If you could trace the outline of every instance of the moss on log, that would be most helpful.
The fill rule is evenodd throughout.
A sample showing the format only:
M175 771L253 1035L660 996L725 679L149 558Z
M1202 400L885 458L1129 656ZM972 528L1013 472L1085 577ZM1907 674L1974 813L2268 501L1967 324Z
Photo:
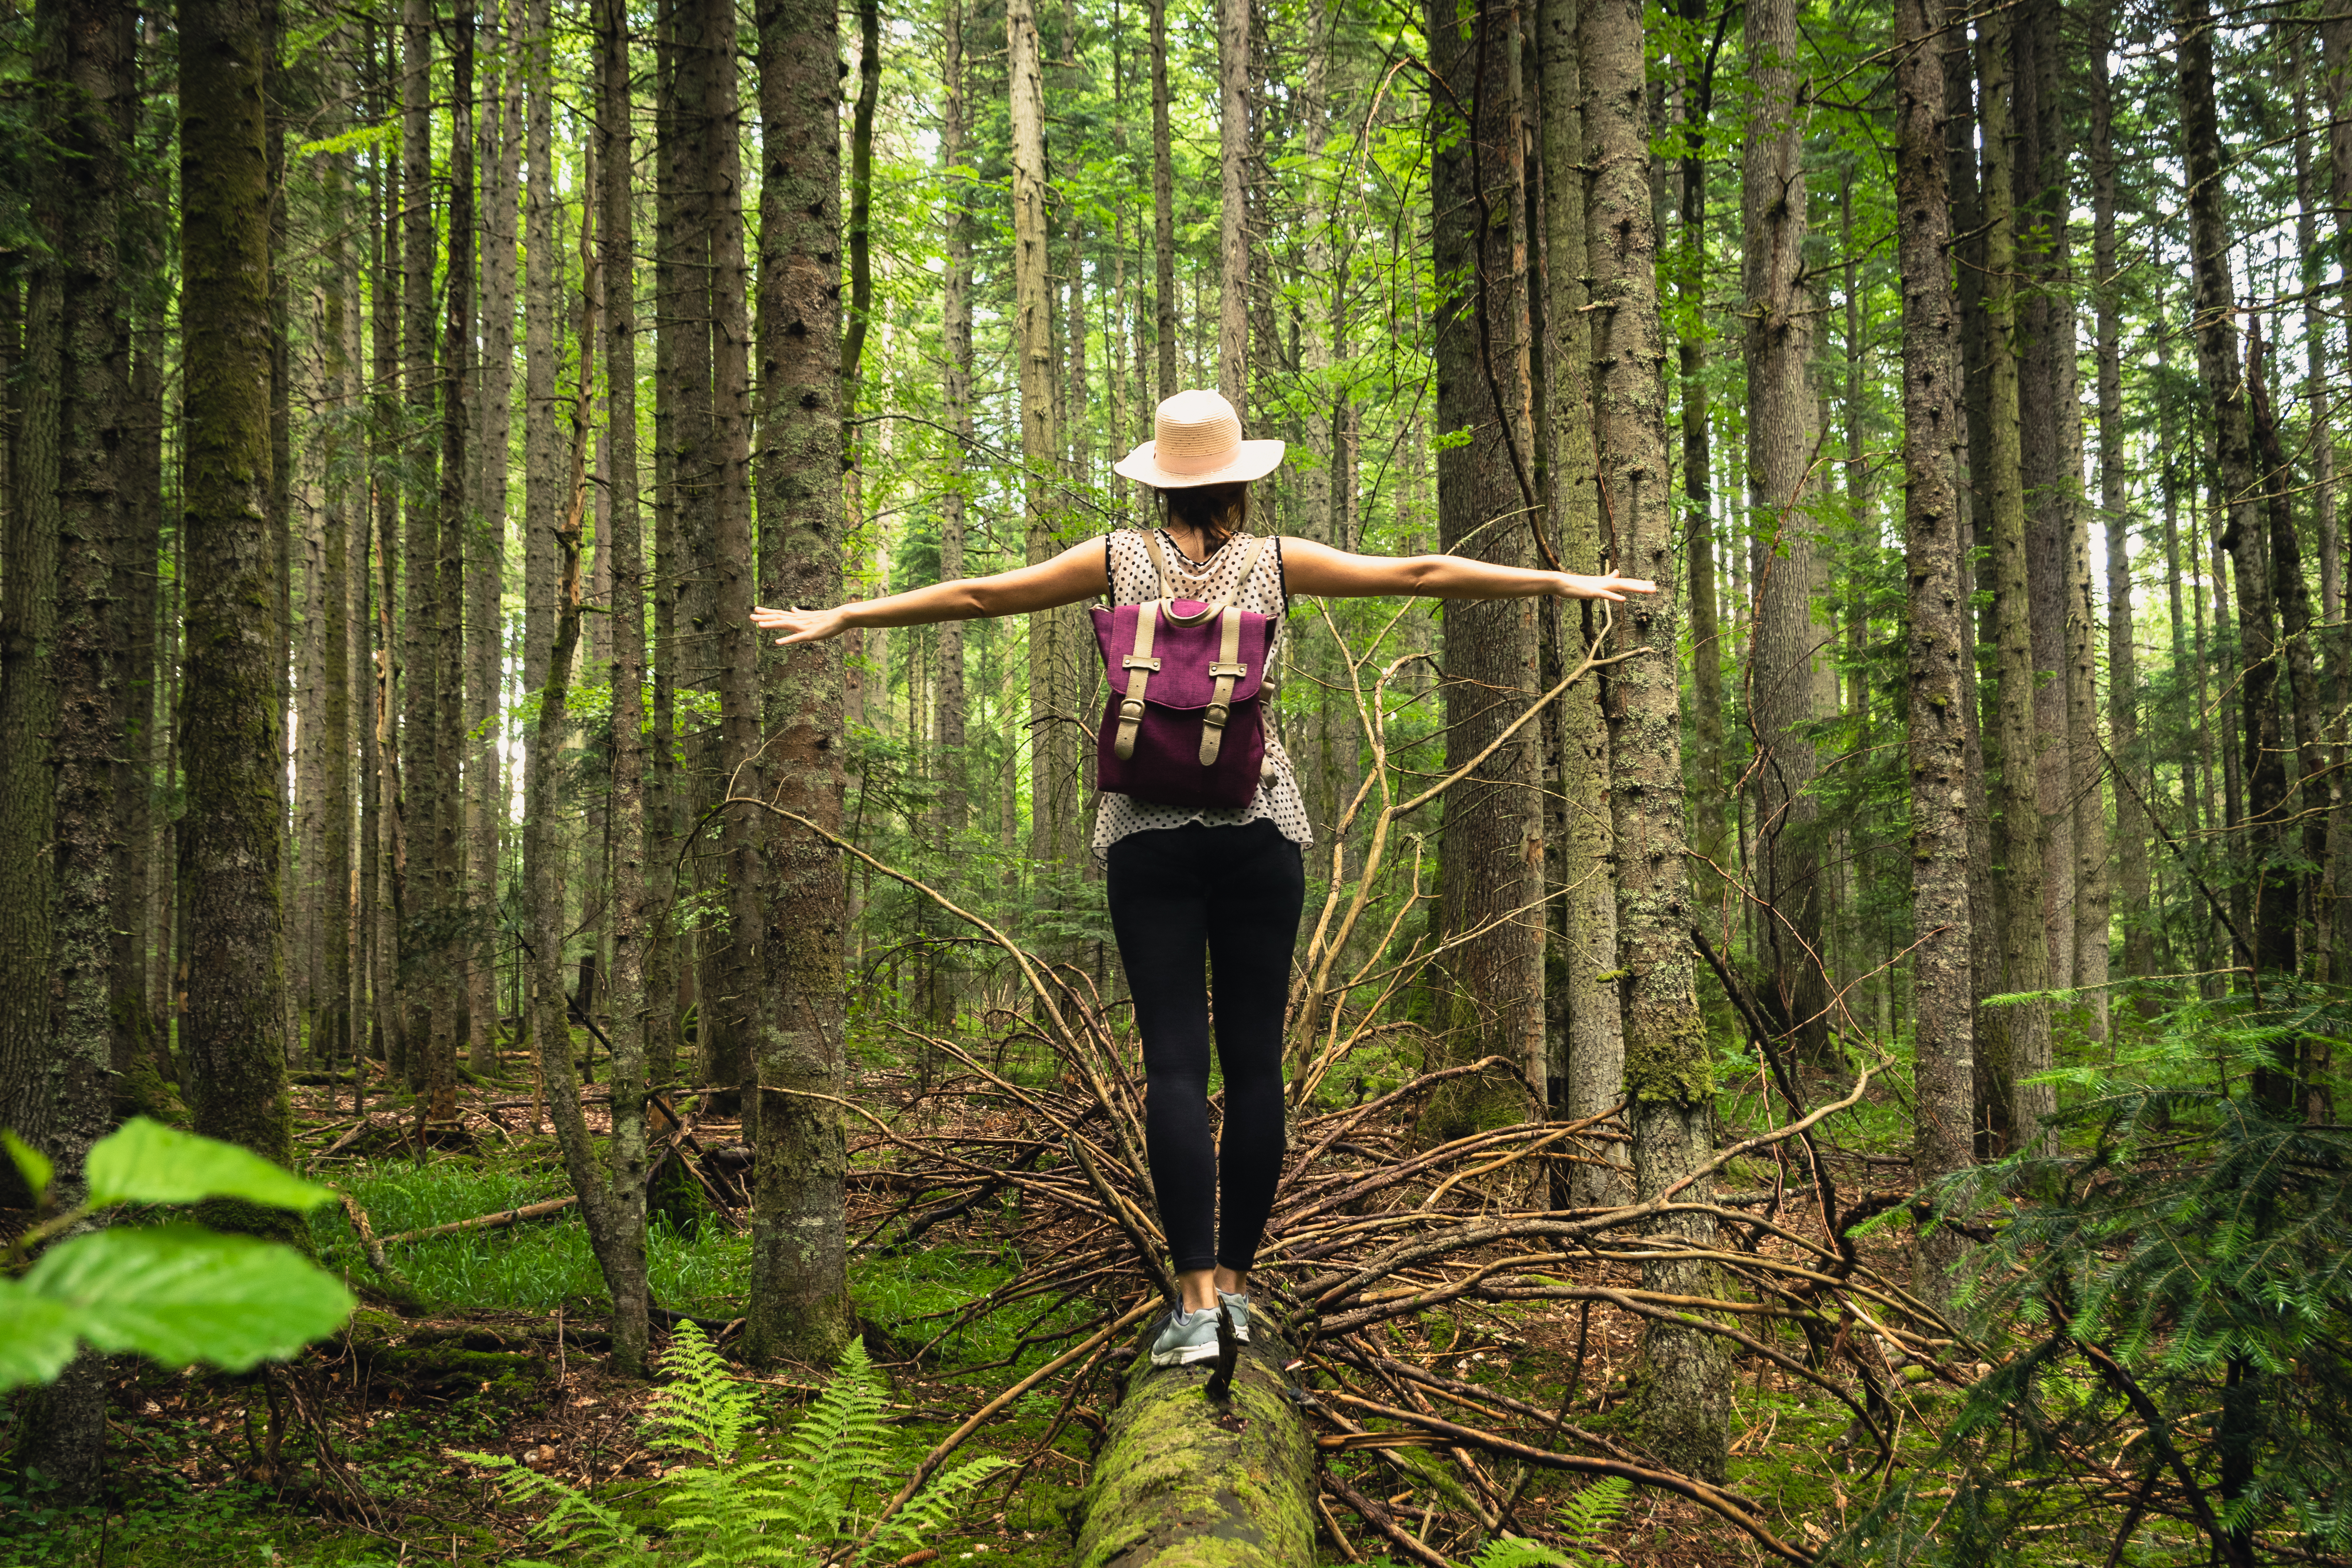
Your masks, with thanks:
M1311 1568L1315 1559L1312 1508L1317 1458L1313 1437L1285 1390L1286 1347L1261 1325L1255 1343L1241 1351L1227 1403L1213 1403L1206 1392L1215 1363L1157 1370L1139 1352L1080 1503L1077 1568Z

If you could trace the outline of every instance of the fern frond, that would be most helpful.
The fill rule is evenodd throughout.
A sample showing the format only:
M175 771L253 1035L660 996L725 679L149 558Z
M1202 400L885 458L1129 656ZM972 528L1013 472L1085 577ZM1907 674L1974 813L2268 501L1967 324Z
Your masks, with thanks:
M1503 1536L1491 1540L1473 1562L1474 1568L1586 1568L1580 1556L1570 1556L1535 1541L1515 1536Z
M564 1542L573 1560L639 1555L646 1547L643 1532L614 1511L601 1505L585 1493L555 1478L541 1475L508 1457L451 1450L453 1457L499 1472L498 1486L510 1505L548 1499L554 1503L548 1514L532 1527L531 1533Z
M925 1537L946 1528L966 1495L1005 1465L1005 1460L985 1456L935 1476L887 1524L877 1537L877 1542L890 1551L903 1554L920 1547Z
M1564 1501L1559 1510L1559 1527L1561 1532L1580 1541L1588 1541L1605 1531L1622 1512L1630 1498L1632 1484L1624 1477L1608 1476L1591 1482Z

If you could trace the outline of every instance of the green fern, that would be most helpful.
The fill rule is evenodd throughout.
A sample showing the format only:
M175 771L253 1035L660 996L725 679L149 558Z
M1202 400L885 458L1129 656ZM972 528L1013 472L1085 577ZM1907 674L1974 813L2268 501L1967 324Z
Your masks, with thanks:
M727 1568L763 1564L792 1568L829 1561L843 1568L866 1558L864 1552L835 1560L834 1552L857 1540L898 1488L886 1454L886 1387L860 1345L853 1340L824 1390L773 1458L745 1458L745 1444L757 1421L755 1387L733 1376L699 1329L681 1323L660 1363L670 1381L656 1394L646 1418L649 1448L702 1461L671 1475L659 1500L667 1529L657 1546L613 1511L566 1483L539 1475L500 1456L462 1454L457 1457L501 1471L500 1487L511 1503L554 1499L554 1507L534 1533L561 1542L570 1564L608 1564L656 1553L658 1560L692 1568ZM885 1557L902 1555L950 1523L963 1497L1003 1464L992 1458L974 1460L935 1477L877 1532L873 1549Z
M1632 1484L1621 1477L1606 1477L1591 1483L1568 1499L1560 1508L1555 1529L1578 1543L1564 1551L1527 1538L1508 1535L1491 1538L1472 1563L1472 1568L1601 1568L1605 1560L1580 1548L1606 1531L1626 1506ZM1376 1559L1368 1568L1398 1568L1389 1558Z

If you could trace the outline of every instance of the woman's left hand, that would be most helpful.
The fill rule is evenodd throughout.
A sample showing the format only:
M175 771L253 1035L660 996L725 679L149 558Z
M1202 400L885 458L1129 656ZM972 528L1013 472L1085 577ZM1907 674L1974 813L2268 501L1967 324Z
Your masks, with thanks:
M1605 575L1592 575L1563 573L1559 574L1563 584L1560 593L1562 596L1604 600L1614 603L1622 603L1627 593L1654 594L1658 590L1654 580L1626 578L1613 570Z
M809 610L755 607L751 619L759 630L782 632L775 640L779 645L822 642L837 636L848 628L845 609Z

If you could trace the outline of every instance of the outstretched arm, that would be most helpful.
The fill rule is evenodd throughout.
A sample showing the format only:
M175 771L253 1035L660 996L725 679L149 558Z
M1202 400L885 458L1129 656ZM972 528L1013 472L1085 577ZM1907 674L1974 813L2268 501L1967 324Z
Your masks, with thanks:
M1075 545L1052 560L985 577L950 582L826 609L754 609L752 619L758 629L779 632L779 645L824 641L856 626L901 626L1021 614L1078 603L1102 593L1106 586L1106 552L1100 538Z
M1596 575L1520 569L1441 553L1401 558L1361 555L1344 552L1307 540L1285 536L1281 543L1287 586L1295 594L1333 597L1412 595L1453 599L1488 599L1553 595L1622 602L1626 593L1655 593L1654 581L1624 578L1616 573Z

